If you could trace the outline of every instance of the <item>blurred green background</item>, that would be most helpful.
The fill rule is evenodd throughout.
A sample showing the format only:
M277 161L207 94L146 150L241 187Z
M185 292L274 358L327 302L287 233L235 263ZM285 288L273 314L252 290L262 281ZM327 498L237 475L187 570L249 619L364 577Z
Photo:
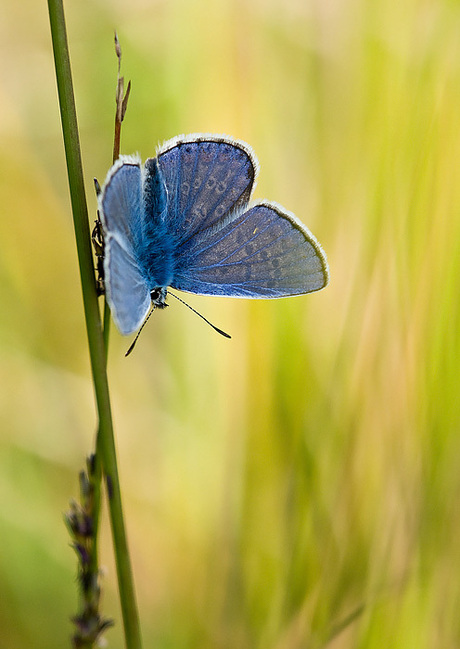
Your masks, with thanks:
M320 240L329 258L332 284L320 293L294 299L252 302L188 296L191 304L233 336L231 342L220 337L179 303L153 317L131 358L123 358L129 342L112 330L109 370L126 518L146 647L162 649L452 648L460 646L460 304L460 4L453 0L203 0L67 2L66 11L90 214L95 217L94 175L102 181L111 162L116 70L112 29L117 28L123 50L123 72L133 85L122 137L122 152L152 156L158 142L188 131L226 133L251 143L262 165L255 197L276 200L298 215ZM71 615L76 612L75 558L62 519L70 498L78 494L77 475L93 445L95 414L59 117L46 2L5 2L0 23L0 386L0 648L68 647ZM107 635L110 647L121 649L123 644L108 520L104 514L100 556L104 569L104 612L118 622Z

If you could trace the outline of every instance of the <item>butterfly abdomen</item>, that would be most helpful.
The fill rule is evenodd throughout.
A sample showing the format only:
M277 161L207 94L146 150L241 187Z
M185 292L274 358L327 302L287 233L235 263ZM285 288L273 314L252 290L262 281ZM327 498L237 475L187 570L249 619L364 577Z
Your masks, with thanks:
M152 289L158 287L166 287L170 285L174 274L174 268L173 247L165 232L159 236L146 238L144 244L140 249L138 253L138 262L148 286Z
M168 286L172 280L173 272L173 242L165 220L168 208L168 195L164 179L156 158L149 158L145 164L144 171L145 175L143 197L143 203L144 211L137 249L137 254L139 266L146 281L152 289L160 286Z

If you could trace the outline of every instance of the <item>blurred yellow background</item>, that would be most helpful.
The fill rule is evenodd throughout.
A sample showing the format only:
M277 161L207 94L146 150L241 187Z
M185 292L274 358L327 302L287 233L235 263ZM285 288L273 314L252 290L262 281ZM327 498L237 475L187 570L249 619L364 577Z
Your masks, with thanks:
M460 304L460 4L452 0L213 0L67 2L66 12L90 215L95 218L94 175L102 182L111 163L116 72L112 30L117 29L123 50L123 74L134 84L122 135L122 152L153 156L157 142L188 132L226 133L251 143L262 165L255 197L276 200L297 215L320 240L329 258L332 284L321 293L276 302L187 297L192 305L233 336L225 341L179 303L154 315L130 358L123 358L129 342L112 329L109 371L125 511L145 644L159 649L453 648L460 646ZM60 124L46 2L5 2L0 23L0 376L0 648L64 648L72 631L69 618L77 609L76 562L61 515L78 491L78 473L94 443L95 413ZM104 570L104 613L117 621L107 635L110 647L121 649L123 640L108 522L104 512L100 555Z

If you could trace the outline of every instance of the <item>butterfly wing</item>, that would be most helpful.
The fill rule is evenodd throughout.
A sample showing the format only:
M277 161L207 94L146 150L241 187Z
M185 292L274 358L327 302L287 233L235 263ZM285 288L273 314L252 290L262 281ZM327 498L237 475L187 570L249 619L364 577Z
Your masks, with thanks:
M275 203L261 202L245 210L231 214L224 220L201 232L179 248L177 269L171 286L184 291L207 295L259 298L275 298L303 294L322 289L327 283L329 278L326 257L316 239L296 217Z
M104 234L104 279L107 299L114 320L120 332L125 335L136 331L147 315L151 303L150 290L140 270L135 251L143 221L142 176L139 159L123 155L110 170L99 197L99 208Z
M157 152L158 164L166 185L168 196L168 206L167 217L169 230L179 245L196 235L200 231L213 225L229 212L246 205L250 197L257 173L258 163L250 147L244 143L224 136L202 135L194 135L177 137L165 143Z

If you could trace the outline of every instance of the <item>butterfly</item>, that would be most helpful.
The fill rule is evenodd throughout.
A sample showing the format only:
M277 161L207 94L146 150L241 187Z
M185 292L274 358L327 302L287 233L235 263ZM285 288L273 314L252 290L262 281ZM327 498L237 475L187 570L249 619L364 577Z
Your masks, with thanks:
M139 156L121 156L110 169L98 197L104 244L103 268L106 297L115 323L121 334L130 335L142 325L151 307L164 308L169 287L194 294L249 298L275 298L305 294L323 288L328 282L329 274L326 256L317 240L295 216L276 203L267 201L249 202L258 172L258 163L250 145L226 136L194 134L170 139L143 166Z

